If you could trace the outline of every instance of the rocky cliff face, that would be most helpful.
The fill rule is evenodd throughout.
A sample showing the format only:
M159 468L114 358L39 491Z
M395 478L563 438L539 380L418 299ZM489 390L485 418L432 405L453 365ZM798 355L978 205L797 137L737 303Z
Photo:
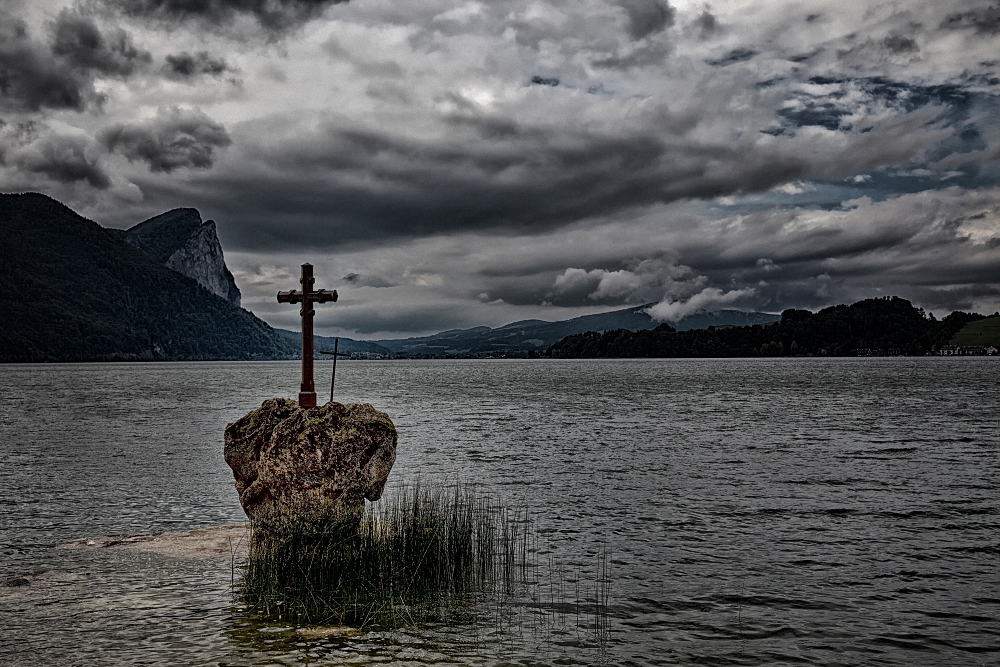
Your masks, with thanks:
M236 305L240 305L241 295L232 275L225 263L221 246L216 233L215 222L210 220L203 224L189 236L184 245L171 254L165 263L167 267L194 279L207 290L227 300Z
M197 209L183 208L173 210L145 221L127 230L108 230L167 267L195 280L208 291L238 306L241 302L241 295L232 275L225 263L222 248L217 236L215 222L211 220L203 223Z

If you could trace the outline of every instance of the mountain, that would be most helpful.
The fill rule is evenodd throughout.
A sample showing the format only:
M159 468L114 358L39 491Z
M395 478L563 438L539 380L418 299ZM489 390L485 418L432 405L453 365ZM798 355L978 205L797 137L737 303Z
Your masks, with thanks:
M295 351L263 321L227 300L207 291L198 282L157 262L175 243L158 234L148 234L147 251L140 251L122 239L122 233L110 232L45 195L33 194L0 195L0 333L0 362L64 361L255 359L290 358ZM133 240L142 243L143 234L136 234ZM183 236L182 248L192 236Z
M450 330L429 336L409 338L371 341L398 356L426 356L500 353L509 350L543 350L570 335L592 331L601 332L620 329L635 331L654 329L658 324L645 312L652 303L610 312L583 316L561 321L526 320L512 323L495 329L483 326L468 329ZM764 313L747 313L740 311L727 310L714 313L696 314L683 319L676 324L676 328L697 328L710 326L737 325L763 323L778 320L781 316Z
M570 335L593 331L600 332L619 329L634 331L653 329L658 325L645 311L651 303L610 312L578 317L563 321L523 320L495 328L484 326L446 331L428 336L397 339L362 341L343 337L339 339L339 351L352 354L402 357L447 356L487 356L513 351L541 351ZM724 310L711 313L700 313L689 316L676 323L676 327L684 330L712 326L736 326L767 323L780 319L780 315L765 313ZM315 336L316 357L320 358L319 350L334 350L334 337ZM277 333L300 350L301 333L295 331L275 329Z
M192 208L178 208L154 217L138 224L127 230L108 229L108 231L167 267L193 279L210 292L237 306L241 304L241 294L230 271L225 264L222 248L217 235L215 222L211 220L203 223L199 212Z
M644 331L615 330L602 333L593 332L568 336L545 351L550 356L562 358L639 357L705 357L922 355L945 344L969 323L985 319L982 315L957 311L940 321L916 308L909 301L896 297L866 299L851 305L838 305L815 312L791 309L783 312L780 321L764 325L725 327L680 331L666 324Z
M567 335L592 330L605 330L609 328L650 328L656 324L637 307L608 313L585 316L557 322L547 322L540 320L528 320L516 322L495 329L485 326L441 332L430 336L372 341L391 350L394 355L410 356L479 354L516 350L536 350L543 349Z
M350 354L365 354L390 356L393 351L372 341L359 341L351 338L339 337L338 352ZM314 358L322 358L328 355L322 355L320 351L333 351L335 346L335 338L314 335ZM275 329L276 333L289 343L301 355L301 332L279 329Z

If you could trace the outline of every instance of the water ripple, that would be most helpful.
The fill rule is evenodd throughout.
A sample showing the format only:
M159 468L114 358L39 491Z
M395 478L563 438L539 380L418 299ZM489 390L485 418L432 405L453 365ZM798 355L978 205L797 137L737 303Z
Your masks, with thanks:
M534 610L535 618L564 618L544 631L529 623L500 633L460 625L342 636L255 622L233 604L231 559L188 559L107 549L80 552L54 547L91 536L179 530L238 522L243 518L221 450L223 427L272 395L291 395L297 387L296 363L0 366L0 583L0 611L0 663L12 665L342 665L595 665L991 665L1000 658L1000 502L1000 418L996 409L996 359L861 359L344 362L338 367L340 400L369 402L391 414L401 434L394 478L473 482L532 508L543 553L567 572L591 571L602 544L613 548L612 634L607 642L593 642L564 619L565 609Z

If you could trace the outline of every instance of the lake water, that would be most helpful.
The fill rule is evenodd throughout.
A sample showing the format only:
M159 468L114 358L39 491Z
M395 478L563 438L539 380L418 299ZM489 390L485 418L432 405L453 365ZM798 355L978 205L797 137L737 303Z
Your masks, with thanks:
M995 665L1000 663L1000 413L997 358L895 358L889 359L659 360L531 360L343 362L338 367L338 401L371 403L392 416L400 435L393 479L473 483L529 508L552 560L566 571L593 569L595 551L604 543L613 550L613 583L608 638L601 643L564 618L546 633L528 629L493 642L472 636L464 628L429 627L324 638L300 633L292 625L254 623L233 600L231 557L192 558L122 549L59 548L81 538L217 526L244 520L221 447L224 427L273 395L295 397L299 365L285 362L252 363L9 365L0 367L0 580L0 665L277 665L406 664L538 665L797 664L836 665Z

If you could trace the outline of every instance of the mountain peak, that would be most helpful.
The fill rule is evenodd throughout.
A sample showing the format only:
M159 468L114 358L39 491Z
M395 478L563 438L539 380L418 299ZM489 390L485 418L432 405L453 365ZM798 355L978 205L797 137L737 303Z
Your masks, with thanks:
M265 324L250 313L214 296L191 280L118 239L106 229L44 195L0 195L0 248L5 270L0 273L0 362L283 358L291 353L290 347ZM214 225L200 224L194 237L215 239Z
M211 220L203 222L199 210L192 208L177 208L144 221L126 230L108 230L161 264L195 280L208 291L236 305L240 305L241 295L233 277L225 263L221 246L217 236L215 222Z
M187 242L188 238L202 226L202 220L199 212L192 208L178 208L156 216L135 225L127 230L115 230L126 242L147 254L161 264L166 264L172 254Z

